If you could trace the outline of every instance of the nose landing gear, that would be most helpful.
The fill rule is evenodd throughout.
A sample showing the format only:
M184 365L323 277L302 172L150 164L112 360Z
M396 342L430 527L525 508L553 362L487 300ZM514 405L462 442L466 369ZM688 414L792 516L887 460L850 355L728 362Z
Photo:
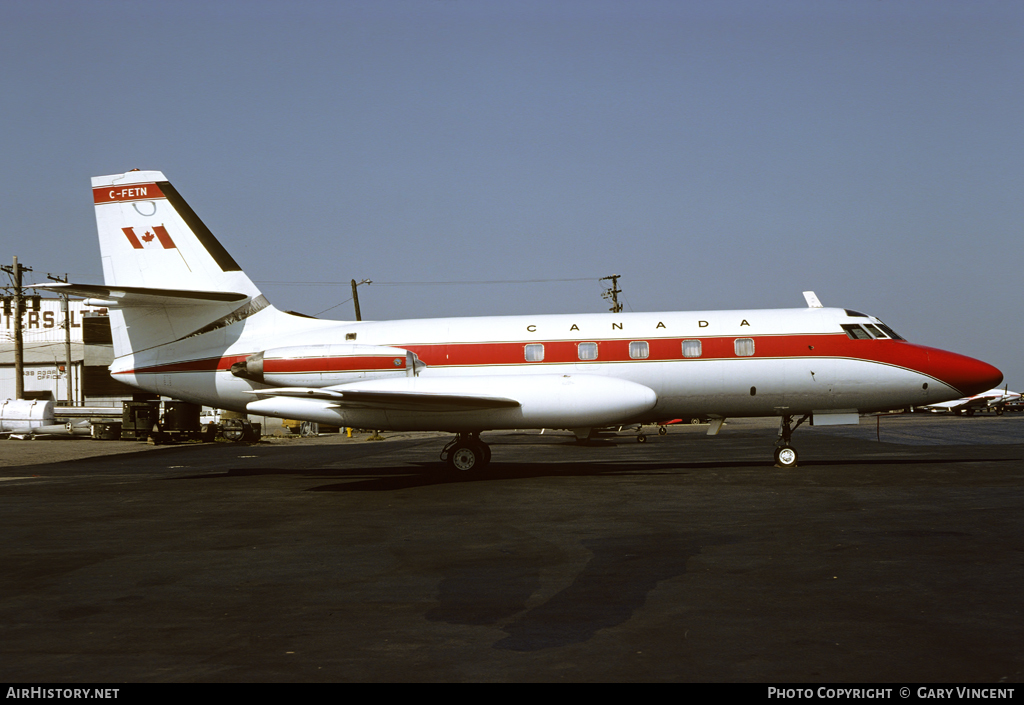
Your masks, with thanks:
M776 442L777 447L774 454L775 466L782 468L792 468L797 466L798 454L795 448L791 447L791 439L794 430L811 417L810 412L801 417L795 425L792 425L792 415L782 415L779 436Z

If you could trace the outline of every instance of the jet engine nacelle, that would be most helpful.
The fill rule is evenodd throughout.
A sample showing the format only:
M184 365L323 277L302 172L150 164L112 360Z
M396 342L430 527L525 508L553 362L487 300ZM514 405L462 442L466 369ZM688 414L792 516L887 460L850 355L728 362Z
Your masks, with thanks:
M412 376L425 366L411 351L393 347L350 344L325 344L275 348L251 355L245 361L233 364L229 370L234 376L273 386L322 387L370 379Z

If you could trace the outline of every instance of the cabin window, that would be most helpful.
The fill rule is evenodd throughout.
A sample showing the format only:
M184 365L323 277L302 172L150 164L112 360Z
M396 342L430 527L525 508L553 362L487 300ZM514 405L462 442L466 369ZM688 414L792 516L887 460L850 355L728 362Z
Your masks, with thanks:
M631 359L647 359L649 356L649 344L645 341L634 341L629 343L629 354Z
M734 348L736 356L754 356L754 340L751 338L737 338L734 343Z
M524 353L525 361L530 362L540 362L544 360L544 344L526 344L524 347Z
M702 347L700 339L694 339L692 340L682 340L682 354L684 358L697 358L702 356Z
M356 340L357 336L357 333L346 333L346 337L344 338L348 341L349 340Z
M578 360L596 360L598 357L598 344L593 342L578 343Z
M842 324L841 326L850 338L856 340L870 340L872 336L859 325L851 324Z

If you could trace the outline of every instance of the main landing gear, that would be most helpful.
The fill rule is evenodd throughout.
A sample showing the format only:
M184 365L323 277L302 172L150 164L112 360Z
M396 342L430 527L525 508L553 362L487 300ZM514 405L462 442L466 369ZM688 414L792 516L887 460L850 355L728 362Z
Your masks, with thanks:
M792 415L782 415L779 437L776 443L777 447L774 454L775 463L776 467L785 468L797 467L798 454L795 448L791 447L791 440L793 432L800 425L810 418L812 414L806 414L794 425L792 425Z
M491 460L491 451L488 445L479 439L479 432L474 433L460 433L444 447L441 453L441 459L446 462L450 469L459 473L466 473L483 469Z

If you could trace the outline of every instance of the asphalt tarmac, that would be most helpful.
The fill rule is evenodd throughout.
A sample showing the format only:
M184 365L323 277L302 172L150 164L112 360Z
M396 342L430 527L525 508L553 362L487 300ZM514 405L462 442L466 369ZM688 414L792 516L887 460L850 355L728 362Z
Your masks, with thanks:
M122 450L93 440L0 442L0 682L607 681L792 682L1021 682L1024 678L1024 414L1001 417L886 417L854 427L802 427L793 435L801 466L786 471L771 466L774 421L732 420L717 437L705 437L706 426L675 428L640 445L626 433L580 446L567 432L485 433L494 453L491 466L481 474L459 478L445 473L437 457L446 438L436 434L387 434L384 443L335 436L244 445L124 446L130 452L71 460L66 456Z

